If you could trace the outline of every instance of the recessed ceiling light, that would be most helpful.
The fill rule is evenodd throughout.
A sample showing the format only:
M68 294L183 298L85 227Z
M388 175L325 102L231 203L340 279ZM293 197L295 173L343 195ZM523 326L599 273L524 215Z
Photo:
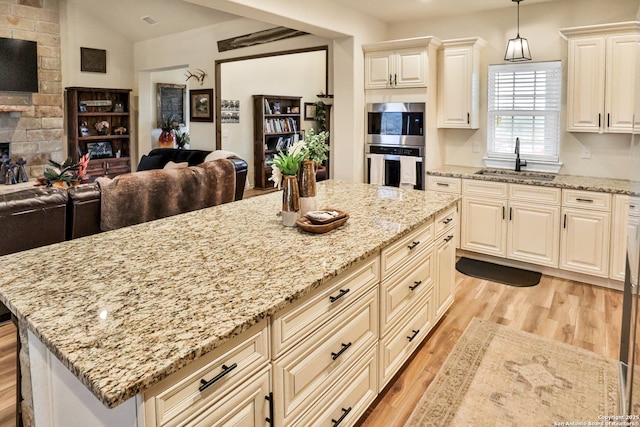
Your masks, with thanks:
M147 15L140 18L142 20L148 24L153 25L157 24L157 21L155 20L151 17Z

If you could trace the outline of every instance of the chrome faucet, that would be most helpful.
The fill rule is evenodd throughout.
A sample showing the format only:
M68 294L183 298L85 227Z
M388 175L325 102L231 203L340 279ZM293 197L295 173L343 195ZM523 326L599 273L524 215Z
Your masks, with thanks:
M515 150L516 158L515 167L515 171L521 171L521 167L523 166L527 166L527 164L526 160L521 160L520 157L520 144L519 137L516 138Z

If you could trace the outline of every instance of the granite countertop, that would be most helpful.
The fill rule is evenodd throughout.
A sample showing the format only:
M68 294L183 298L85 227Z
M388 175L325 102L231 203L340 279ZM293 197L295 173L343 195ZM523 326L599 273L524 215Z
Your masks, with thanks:
M480 167L456 166L444 166L436 169L427 171L427 175L453 177L491 181L530 184L542 186L604 192L616 194L636 195L640 195L640 182L636 182L628 180L596 177L575 176L571 175L555 174L555 178L551 181L543 181L527 178L527 171L517 172L511 171L522 175L517 178L480 175L476 172L488 168Z
M18 318L22 327L28 327L108 408L116 406L245 330L263 318L276 312L351 266L415 229L459 199L457 195L333 181L318 183L318 206L348 211L350 218L343 227L319 236L280 225L281 191L100 234L0 257L0 298Z

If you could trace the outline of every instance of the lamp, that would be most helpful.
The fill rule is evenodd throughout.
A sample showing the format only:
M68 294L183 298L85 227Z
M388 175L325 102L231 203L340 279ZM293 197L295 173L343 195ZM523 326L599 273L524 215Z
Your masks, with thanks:
M518 62L531 60L531 55L528 42L526 38L521 38L519 32L519 5L522 0L511 0L517 3L517 34L516 38L510 39L508 42L506 50L504 60L512 62Z

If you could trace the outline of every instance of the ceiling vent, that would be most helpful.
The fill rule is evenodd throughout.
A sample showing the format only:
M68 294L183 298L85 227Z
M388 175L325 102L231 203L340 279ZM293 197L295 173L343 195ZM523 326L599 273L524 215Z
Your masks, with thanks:
M147 15L140 18L143 21L150 25L154 25L158 22L151 17Z

